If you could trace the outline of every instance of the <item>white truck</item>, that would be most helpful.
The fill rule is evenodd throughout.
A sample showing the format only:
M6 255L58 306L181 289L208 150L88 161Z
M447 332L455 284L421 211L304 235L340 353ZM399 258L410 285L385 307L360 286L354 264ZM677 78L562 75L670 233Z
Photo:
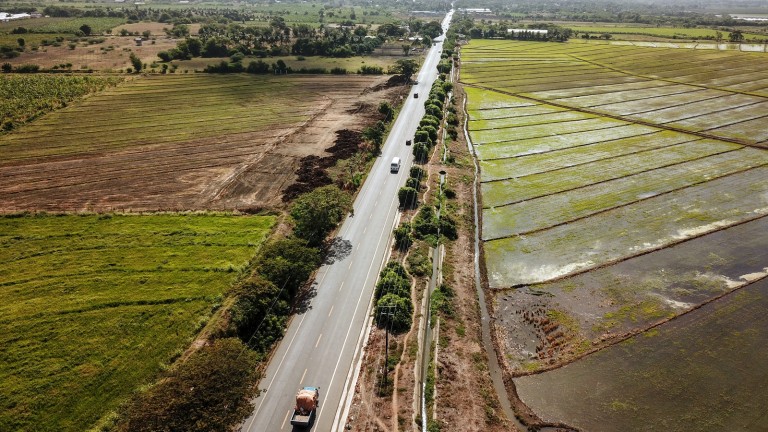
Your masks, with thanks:
M400 166L401 168L401 159L398 157L394 157L392 160L390 167L390 172L395 173L399 172Z

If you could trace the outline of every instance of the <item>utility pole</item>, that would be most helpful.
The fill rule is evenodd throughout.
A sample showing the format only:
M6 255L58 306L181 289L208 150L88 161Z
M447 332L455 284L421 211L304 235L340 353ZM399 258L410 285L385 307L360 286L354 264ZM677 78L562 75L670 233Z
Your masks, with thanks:
M392 318L394 315L394 311L397 306L395 305L390 305L386 306L380 306L380 320L382 315L388 319L385 325L385 356L384 361L383 380L383 384L386 385L387 383L388 367L388 348L389 330L392 322Z

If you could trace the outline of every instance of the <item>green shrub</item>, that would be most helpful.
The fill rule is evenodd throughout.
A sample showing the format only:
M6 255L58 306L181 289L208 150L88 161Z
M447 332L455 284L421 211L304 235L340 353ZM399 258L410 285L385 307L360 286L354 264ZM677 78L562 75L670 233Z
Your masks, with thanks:
M409 177L406 181L405 186L408 187L412 188L418 191L420 188L420 183L418 179L411 177Z
M416 189L409 187L403 187L399 189L398 194L399 203L400 207L407 209L414 208L418 201L418 192Z
M324 241L326 236L342 219L349 211L351 207L351 197L334 185L328 185L301 195L296 199L291 209L290 213L295 223L294 231L295 235L308 241L310 245L319 245Z
M432 272L432 262L429 257L427 251L427 246L422 244L422 247L412 250L408 256L407 261L409 272L414 275L422 277L425 276L431 276Z
M378 281L375 288L375 298L378 299L387 294L394 294L403 297L410 297L411 282L405 271L400 265L400 269L391 269L386 268L382 270Z
M216 340L212 345L203 347L182 364L172 370L156 385L137 397L129 404L124 418L117 427L118 431L144 432L157 431L199 431L230 430L233 426L247 418L253 408L252 400L257 395L257 388L254 384L258 379L258 356L249 350L236 338Z
M426 174L424 169L418 166L412 166L410 169L410 174L409 172L410 177L415 178L420 180L424 178Z
M454 306L452 301L455 296L455 291L449 286L443 283L435 290L431 297L431 307L433 311L447 317L452 317L455 312Z
M258 272L266 279L279 288L286 290L290 299L294 297L300 288L308 279L322 259L320 250L309 245L307 241L299 238L287 238L264 245L257 262Z
M413 241L411 233L412 229L411 224L407 222L403 222L394 230L395 244L396 248L403 250L407 250L411 245Z
M376 317L380 317L382 311L389 312L391 307L395 306L391 309L392 317L388 319L381 319L377 320L380 326L389 326L393 332L398 333L409 331L412 321L413 306L410 297L406 298L398 296L394 294L386 294L377 301L376 308Z
M266 354L274 343L282 337L286 322L291 310L287 300L288 296L286 292L281 293L279 288L267 280L255 277L238 287L234 293L236 299L230 311L231 321L238 336L253 349L259 353Z

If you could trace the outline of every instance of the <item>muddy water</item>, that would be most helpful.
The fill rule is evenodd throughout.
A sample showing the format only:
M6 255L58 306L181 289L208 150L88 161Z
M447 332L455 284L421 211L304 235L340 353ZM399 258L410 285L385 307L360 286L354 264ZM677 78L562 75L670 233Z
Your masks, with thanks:
M768 279L762 279L701 308L648 332L585 358L578 362L554 371L515 380L519 394L538 414L550 421L563 421L587 431L763 431L768 430L768 355L768 286Z
M526 288L499 293L495 296L496 314L500 324L505 330L505 354L511 365L520 369L545 365L551 357L557 359L590 347L605 334L622 334L644 328L663 319L674 316L748 282L768 268L768 216L756 221L733 227L659 251L563 280L539 286L534 289ZM536 348L541 339L537 337L538 328L522 313L526 311L542 310L541 315L556 319L566 334L567 339L547 358L538 358Z

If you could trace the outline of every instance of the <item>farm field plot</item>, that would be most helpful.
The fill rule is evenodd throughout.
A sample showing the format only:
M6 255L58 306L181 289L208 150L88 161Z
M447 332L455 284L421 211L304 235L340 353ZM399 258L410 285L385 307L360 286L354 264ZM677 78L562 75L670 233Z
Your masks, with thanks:
M368 116L380 99L389 97L394 90L369 91L374 85L384 83L385 77L341 77L321 76L261 77L241 75L221 76L173 76L168 75L138 78L47 115L10 133L0 135L0 201L4 212L30 210L67 211L124 209L137 210L242 209L266 207L279 203L282 190L292 183L301 157L322 154L336 139L335 131L347 128L358 129L369 121Z
M564 421L583 430L601 432L635 430L688 431L692 430L725 431L739 430L758 431L768 429L768 419L765 415L766 402L765 370L756 366L767 362L768 324L768 279L762 279L726 297L663 325L646 334L640 335L557 370L514 380L521 398L548 420ZM546 391L554 387L559 391Z
M723 343L708 350L706 335L689 340L684 328L668 331L676 347L701 364L694 373L685 356L667 349L647 348L654 355L627 354L623 348L646 343L695 313L700 305L739 296L768 273L766 222L768 214L768 115L763 114L768 94L732 88L752 80L768 79L768 55L678 48L487 41L473 41L462 49L461 82L467 90L468 131L480 163L484 257L503 363L510 376L532 375L517 379L519 396L545 421L562 422L589 431L648 430L685 430L683 423L697 430L726 430L742 421L735 407L747 406L756 414L768 409L764 399L740 391L732 398L711 390L764 381L763 372L745 367L763 360L756 352L764 340L734 336L709 328ZM713 376L717 385L706 383L706 353L723 353L712 367L727 367L726 344L740 366L732 384L725 373ZM619 75L609 84L600 78L589 84L587 72L566 61L563 70L544 58L578 60ZM680 394L695 395L707 393L693 415L671 400ZM660 374L653 390L644 379L654 372L648 356L657 366L668 355L675 366ZM564 111L593 116L588 120L560 119ZM762 426L762 416L749 414L742 420ZM483 56L494 57L493 74L487 73ZM741 74L741 78L710 85L711 81ZM652 77L650 64L659 64L661 77ZM713 409L720 400L728 413ZM746 313L753 317L761 308L751 308ZM626 344L610 346L630 336ZM606 392L594 390L597 381Z
M712 53L680 48L651 48L631 46L616 47L608 46L597 49L595 45L571 43L541 48L541 53L556 58L567 58L588 64L591 69L585 70L569 66L557 73L557 64L543 59L537 62L530 52L537 48L535 43L498 44L484 41L474 52L473 44L464 49L462 55L462 82L483 88L521 96L533 103L549 102L559 107L646 123L665 123L666 127L683 132L696 132L715 139L722 139L749 145L767 146L768 136L754 132L768 129L768 116L761 116L759 109L730 109L768 102L768 87L758 83L768 79L768 56L763 54L722 51ZM499 61L493 68L494 75L488 76L482 62L476 62L493 47L500 48L491 54L496 58L508 58L507 69ZM710 122L707 116L715 113L721 123L713 127L703 127ZM680 124L670 122L683 119L687 122Z
M514 367L524 370L532 370L559 360L569 359L592 348L594 342L624 335L684 312L703 302L761 278L766 272L766 259L763 252L768 236L768 216L694 239L651 254L648 254L545 285L545 292L552 295L542 295L542 291L529 287L497 295L499 318L505 335L507 358ZM542 340L537 351L535 320L528 319L521 313L532 309L539 318L547 317L558 324L563 334L554 341Z
M147 384L168 364L186 348L221 300L223 294L235 283L266 237L275 221L272 216L191 215L101 215L0 217L0 351L0 430L87 430L141 385Z

